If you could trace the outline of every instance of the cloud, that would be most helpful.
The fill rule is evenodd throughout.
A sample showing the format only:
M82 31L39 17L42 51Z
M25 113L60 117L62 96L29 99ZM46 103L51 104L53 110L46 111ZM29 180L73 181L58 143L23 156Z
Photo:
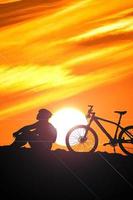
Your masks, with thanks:
M9 106L9 102L6 102L8 106L1 109L0 117L3 118L7 116L13 115L19 112L29 110L37 106L46 105L50 103L70 97L80 93L87 90L97 87L104 84L111 83L131 74L133 70L133 66L130 64L126 65L124 62L119 68L118 65L111 67L94 70L94 71L87 74L79 75L79 76L72 74L72 68L59 67L54 69L55 68L48 67L44 68L36 66L25 66L25 68L21 67L17 67L11 70L7 70L7 69L3 67L3 72L7 71L7 77L1 81L1 86L0 90L4 89L5 97L7 92L7 98L11 95L15 95L16 91L21 91L21 95L17 97L18 105L12 98L11 106ZM25 94L21 100L21 97L23 93ZM34 79L31 79L33 75ZM8 80L9 82L5 81ZM27 92L27 94L24 93ZM2 84L3 81L3 86Z
M14 0L9 1L0 1L0 27L3 27L15 24L19 24L41 16L43 15L47 16L46 15L52 12L52 10L56 11L59 7L63 7L65 3L65 1L63 0L58 1L54 0L45 0L47 1L41 0L37 0L39 1L34 0L30 1L24 0Z
M0 0L0 4L5 4L17 2L22 1L20 0Z
M18 2L14 11L11 8L11 4L4 5L2 13L0 15L1 19L0 38L0 84L1 110L0 117L5 118L30 109L34 108L39 105L46 105L81 93L98 87L105 84L112 83L132 74L133 69L132 62L133 44L132 39L133 26L132 6L132 1L127 0L126 5L118 1L112 0L107 3L105 0L100 1L94 0L70 1L54 1L50 4L42 1L35 1L28 3L25 1Z

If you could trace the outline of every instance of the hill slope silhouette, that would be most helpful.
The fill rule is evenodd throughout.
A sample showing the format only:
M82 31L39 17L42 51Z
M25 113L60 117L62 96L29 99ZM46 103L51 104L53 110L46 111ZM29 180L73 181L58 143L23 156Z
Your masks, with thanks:
M65 200L74 199L81 199L85 200L94 199L132 199L133 191L133 157L123 156L119 154L109 154L105 152L96 152L92 154L84 153L75 153L59 150L48 152L39 151L35 152L31 149L23 148L16 152L7 150L3 148L0 148L0 185L1 195L5 199L15 199L13 198L22 199L61 199Z

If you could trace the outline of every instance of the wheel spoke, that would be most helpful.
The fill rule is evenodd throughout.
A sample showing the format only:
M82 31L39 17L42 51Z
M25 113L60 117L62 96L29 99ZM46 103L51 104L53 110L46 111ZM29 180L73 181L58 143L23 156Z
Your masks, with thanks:
M80 125L74 128L69 131L66 138L66 142L67 146L70 151L83 152L91 152L89 151L93 152L96 148L98 143L98 139L96 134L92 129L86 130L87 126L83 125ZM87 130L87 134L86 137L88 138L84 138L86 132Z
M131 139L133 139L133 134L131 132L127 131L124 133Z
M79 137L71 136L70 139L73 140L77 140L78 138Z
M132 144L132 141L130 140L123 140L122 143L128 143Z
M133 155L133 126L130 126L126 128L125 132L122 132L119 137L119 143L120 147L124 153L128 154L126 155L130 154L128 155Z
M89 145L86 143L83 144L85 145L87 150L89 149L91 145L89 143Z

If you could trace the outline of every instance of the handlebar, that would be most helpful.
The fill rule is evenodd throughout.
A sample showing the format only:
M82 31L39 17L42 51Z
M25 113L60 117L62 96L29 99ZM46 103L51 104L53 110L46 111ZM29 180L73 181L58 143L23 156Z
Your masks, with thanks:
M91 113L92 113L93 109L93 105L88 105L89 109L87 114L86 117L89 118Z
M93 106L94 105L89 105L87 106L92 108Z

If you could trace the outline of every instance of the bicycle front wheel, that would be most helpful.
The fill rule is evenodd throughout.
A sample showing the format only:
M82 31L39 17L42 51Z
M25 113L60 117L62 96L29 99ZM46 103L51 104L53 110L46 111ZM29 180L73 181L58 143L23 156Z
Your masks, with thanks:
M119 145L123 152L128 155L133 155L133 126L129 126L127 127L122 131L121 132L119 136Z
M98 145L98 137L96 133L92 128L88 128L88 126L84 125L80 125L76 126L71 129L70 130L67 134L66 137L66 144L69 151L80 152L94 152L96 149Z

